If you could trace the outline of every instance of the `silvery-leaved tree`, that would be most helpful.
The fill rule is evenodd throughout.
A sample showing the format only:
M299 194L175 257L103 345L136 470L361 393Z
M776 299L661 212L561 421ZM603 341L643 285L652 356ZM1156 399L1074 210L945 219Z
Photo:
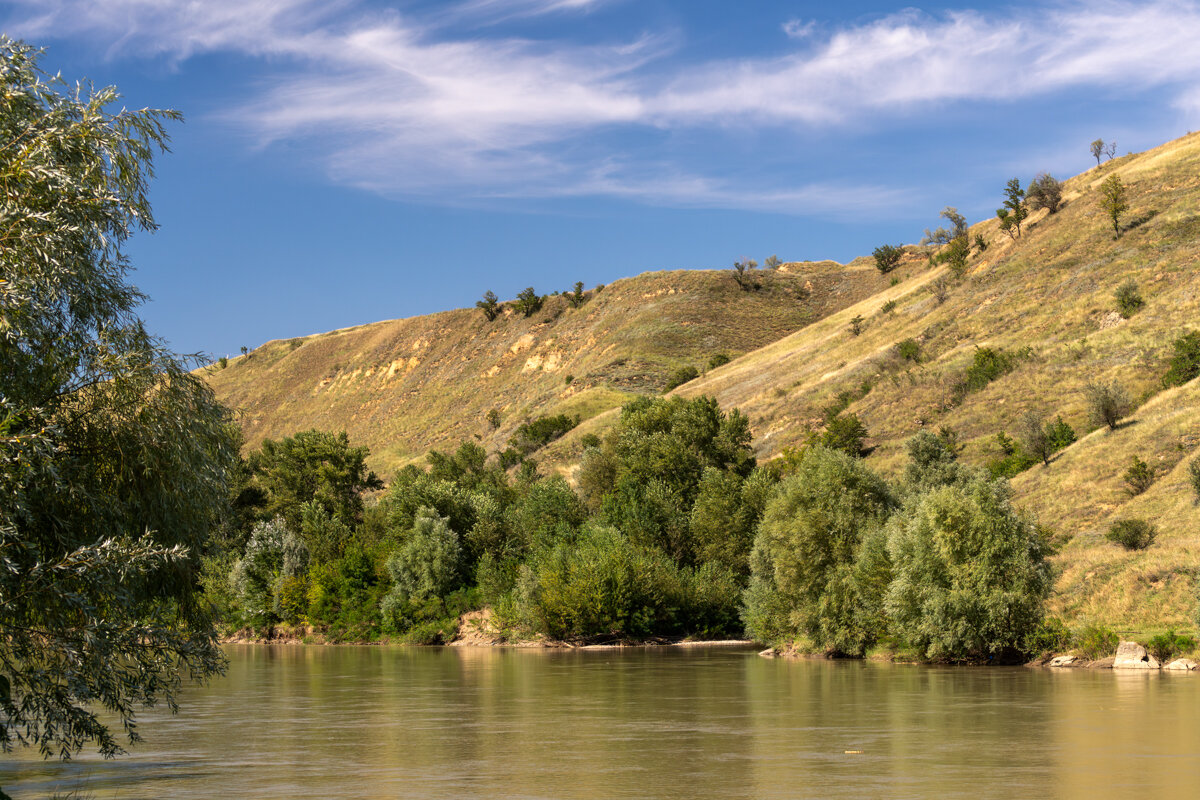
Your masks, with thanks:
M130 266L122 248L133 230L155 228L146 194L154 151L166 149L165 123L179 118L176 112L112 110L119 96L113 89L67 84L38 70L39 50L0 36L0 709L0 747L34 746L48 756L69 757L91 741L108 757L121 751L120 737L137 742L136 710L162 702L173 709L181 681L219 673L224 663L197 579L199 554L225 511L229 472L236 456L229 416L181 357L146 331L135 310L145 297L126 280Z

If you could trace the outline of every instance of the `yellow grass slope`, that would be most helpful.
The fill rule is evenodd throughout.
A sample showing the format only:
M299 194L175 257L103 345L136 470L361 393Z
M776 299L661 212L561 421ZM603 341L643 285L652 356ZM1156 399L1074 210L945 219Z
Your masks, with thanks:
M729 271L684 271L649 273L616 282L590 295L589 303L573 310L562 296L548 298L542 310L527 318L510 311L491 323L475 308L360 326L302 338L269 342L246 356L231 360L226 368L208 367L204 373L220 399L237 412L249 446L307 429L346 430L354 443L371 447L370 465L387 479L396 467L420 458L431 448L453 448L463 441L477 438L491 451L502 449L517 425L538 415L566 413L587 418L620 405L636 394L660 392L672 370L687 364L703 369L715 353L734 357L779 338L879 290L887 282L866 265L847 268L826 264L787 264L785 269L757 273L758 290L741 291ZM500 413L500 426L494 429L486 419L493 408Z
M855 395L845 413L856 413L866 425L874 450L867 462L894 475L904 461L904 442L918 430L950 426L966 444L963 459L980 464L998 456L997 431L1013 433L1026 410L1065 418L1082 437L1045 467L1036 467L1013 480L1018 502L1070 541L1058 558L1063 569L1054 606L1074 622L1102 622L1138 631L1196 627L1200 545L1200 515L1185 477L1200 438L1200 390L1194 384L1162 392L1161 381L1174 338L1200 325L1200 134L1193 134L1148 152L1116 159L1066 182L1066 205L1056 214L1034 213L1014 242L990 219L971 228L990 244L985 252L972 254L967 276L956 280L942 268L898 269L904 281L789 336L746 355L677 390L686 395L709 394L750 414L761 457L770 457L822 429L822 410L842 391ZM1120 382L1138 406L1128 423L1115 432L1090 431L1084 387L1090 382ZM979 346L1028 352L1013 372L960 399L954 393ZM1110 522L1120 517L1144 517L1158 523L1161 538L1147 551L1129 554L1102 538ZM1130 202L1118 240L1099 203L1099 183L1115 172L1127 188ZM1131 498L1121 477L1135 454L1155 467L1159 478L1147 493ZM1146 307L1126 321L1117 313L1113 292L1128 278L1136 281ZM894 345L909 337L920 344L921 364L900 358ZM855 315L867 319L861 336L847 330ZM929 289L942 279L949 285L943 303Z

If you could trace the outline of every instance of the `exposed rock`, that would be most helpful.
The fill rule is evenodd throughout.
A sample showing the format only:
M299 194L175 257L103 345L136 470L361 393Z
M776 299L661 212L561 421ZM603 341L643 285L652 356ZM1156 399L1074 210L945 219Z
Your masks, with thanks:
M1113 665L1113 669L1159 669L1161 665L1157 660L1147 653L1146 649L1135 642L1124 641L1119 644Z
M1191 659L1184 658L1180 658L1171 662L1163 668L1167 670L1178 671L1189 671L1197 669L1197 663Z
M1062 655L1053 658L1045 665L1051 667L1079 667L1084 666L1087 662L1079 657L1072 655Z
M766 649L759 652L758 655L764 657L772 658L777 656L778 654L776 649L772 647Z
M1093 661L1087 664L1087 668L1092 669L1111 669L1114 667L1115 657L1110 656L1099 660Z

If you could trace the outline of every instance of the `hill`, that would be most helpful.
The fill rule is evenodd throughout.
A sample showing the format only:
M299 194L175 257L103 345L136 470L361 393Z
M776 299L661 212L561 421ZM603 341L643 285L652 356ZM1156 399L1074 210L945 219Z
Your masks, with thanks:
M371 467L385 476L433 448L454 448L463 440L476 437L491 450L503 449L516 426L534 417L561 413L588 419L639 394L660 393L674 370L689 365L703 371L715 354L733 358L781 338L879 291L888 282L866 263L847 266L824 261L755 272L756 289L742 291L730 270L651 272L589 291L586 304L573 309L563 295L548 297L540 310L527 318L507 305L501 317L489 322L478 309L461 309L424 316L376 323L294 339L271 341L244 356L205 369L207 378L221 400L238 413L249 447L305 429L347 430L353 442L371 447ZM499 415L498 427L487 421L493 408Z

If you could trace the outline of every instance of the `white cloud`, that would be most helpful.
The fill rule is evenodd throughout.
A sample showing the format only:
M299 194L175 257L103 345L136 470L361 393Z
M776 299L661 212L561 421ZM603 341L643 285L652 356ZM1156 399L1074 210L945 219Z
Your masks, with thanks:
M228 115L264 145L281 139L307 144L336 180L393 195L432 197L539 197L601 193L660 203L784 209L805 213L833 197L848 208L887 193L877 187L815 187L758 191L703 175L694 165L657 163L632 148L617 150L603 134L616 131L645 135L682 130L720 130L742 120L777 130L830 126L922 111L944 104L1013 101L1070 89L1109 87L1128 92L1167 89L1186 112L1200 106L1200 4L1191 0L1118 0L998 13L963 11L934 16L908 11L827 32L795 19L782 25L804 47L786 55L703 62L682 61L669 35L643 35L605 46L469 34L448 24L445 12L431 18L371 10L352 0L11 0L8 29L36 40L55 37L99 43L114 57L135 54L183 60L197 53L220 51L271 57L266 67L273 77ZM469 27L509 18L591 10L610 0L468 0L450 8Z

